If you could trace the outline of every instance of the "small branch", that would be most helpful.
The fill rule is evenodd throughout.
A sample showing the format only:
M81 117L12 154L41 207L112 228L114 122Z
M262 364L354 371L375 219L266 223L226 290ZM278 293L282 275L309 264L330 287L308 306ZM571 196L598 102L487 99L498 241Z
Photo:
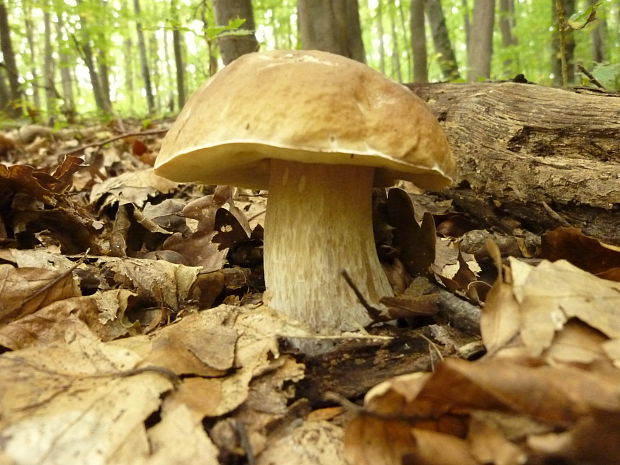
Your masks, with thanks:
M577 66L580 72L581 72L589 79L591 83L603 90L607 90L604 85L603 85L584 67L580 64L577 65Z
M115 141L121 139L137 136L142 136L162 134L166 133L170 129L158 129L156 130L146 131L125 133L117 136L111 137L102 141L92 143L81 146L67 152L63 153L59 155L72 155L83 151L88 148L95 147L101 147L107 144Z

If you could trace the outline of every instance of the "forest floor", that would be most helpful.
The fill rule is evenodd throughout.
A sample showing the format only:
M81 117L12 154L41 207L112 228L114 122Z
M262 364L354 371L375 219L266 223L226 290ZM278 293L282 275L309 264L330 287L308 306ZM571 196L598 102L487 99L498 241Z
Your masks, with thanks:
M467 217L439 195L425 195L406 184L375 196L375 229L378 249L397 297L384 300L389 312L362 334L343 334L333 352L310 357L296 351L290 341L309 334L262 303L262 224L266 207L266 192L175 183L155 176L151 169L168 123L159 122L146 129L134 122L113 122L104 126L67 128L53 132L33 125L0 138L0 464L369 464L620 464L620 250L570 228L559 228L538 236L516 225L510 234L495 231L480 218Z

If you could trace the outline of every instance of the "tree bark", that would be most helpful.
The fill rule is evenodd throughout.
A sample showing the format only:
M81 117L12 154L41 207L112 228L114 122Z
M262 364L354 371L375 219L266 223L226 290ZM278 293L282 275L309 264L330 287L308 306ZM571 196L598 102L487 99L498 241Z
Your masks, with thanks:
M439 55L438 62L444 79L450 81L460 79L460 75L454 51L450 39L441 3L441 0L426 0L425 10L429 23L431 29L435 52Z
M428 74L427 53L426 40L425 23L424 8L425 0L411 0L410 22L411 38L413 54L413 76L414 82L421 83L428 82Z
M592 92L577 92L534 85L509 83L459 85L455 84L411 85L412 89L427 102L442 124L458 162L460 187L447 191L461 207L475 212L471 217L498 216L508 213L531 229L542 230L559 226L558 218L609 243L620 245L620 140L617 136L620 132L620 97ZM487 207L481 214L480 205Z
M365 63L365 55L361 32L358 4L358 0L298 0L298 17L302 49L317 49L342 55Z
M19 81L19 76L10 35L10 28L6 6L4 1L0 1L0 47L4 60L5 67L8 77L10 93L10 97L13 103L7 109L8 113L15 117L21 116L21 108L19 104L21 97L21 89Z
M148 110L149 114L153 114L155 111L155 103L153 91L151 83L151 76L147 56L146 45L142 25L140 21L141 12L139 0L133 0L134 12L136 16L136 28L138 39L138 46L139 50L142 76L144 81Z
M475 0L473 12L472 24L470 34L468 46L468 81L472 82L481 79L489 79L491 70L492 44L494 22L495 0Z
M214 4L217 26L227 26L230 20L240 18L245 20L240 29L248 32L248 34L240 35L225 35L217 39L224 64L228 64L235 59L244 54L254 52L258 50L259 46L258 42L254 34L255 26L252 5L250 0L214 0Z

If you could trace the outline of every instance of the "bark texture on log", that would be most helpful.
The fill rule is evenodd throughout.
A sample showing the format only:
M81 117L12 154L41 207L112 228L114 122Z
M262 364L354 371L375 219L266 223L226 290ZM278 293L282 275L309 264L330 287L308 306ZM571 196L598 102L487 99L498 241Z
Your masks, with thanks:
M584 91L578 92L534 85L507 82L472 84L413 84L408 86L427 102L442 124L458 161L461 186L452 190L449 195L475 210L474 202L483 203L495 210L508 210L524 223L544 229L567 223L610 243L620 244L620 95ZM476 195L465 192L469 186Z

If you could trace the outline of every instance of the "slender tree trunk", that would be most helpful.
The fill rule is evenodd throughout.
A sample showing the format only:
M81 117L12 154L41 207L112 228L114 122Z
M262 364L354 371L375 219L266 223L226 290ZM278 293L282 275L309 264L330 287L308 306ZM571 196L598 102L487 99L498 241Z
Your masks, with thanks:
M47 7L44 11L44 48L45 52L44 67L45 88L46 108L48 120L52 119L57 113L57 107L56 103L57 93L55 89L54 76L54 64L51 33L52 35L51 15Z
M502 46L506 49L510 49L518 44L518 39L512 34L516 24L515 15L515 9L514 0L499 0L499 25L502 41ZM513 60L510 58L503 62L504 72L507 76L511 74L515 74L512 68Z
M24 22L27 40L30 53L32 79L31 86L34 106L38 111L41 107L39 76L37 69L37 58L32 21L32 10L29 5L27 9L25 4L25 15Z
M554 85L563 86L573 82L575 78L574 55L575 43L572 29L566 26L566 21L575 11L575 0L551 0L552 14L552 65L553 81Z
M317 49L339 54L365 63L365 53L362 39L358 4L358 0L298 0L298 17L302 49Z
M77 47L88 70L94 97L97 108L105 114L110 114L112 111L109 102L105 99L99 75L96 66L88 29L88 24L84 17L80 16L80 30L81 38L79 42L74 38Z
M140 57L142 75L144 83L147 101L147 105L149 114L154 114L155 110L155 103L151 81L151 75L148 63L146 45L142 25L140 21L141 12L139 0L133 0L134 11L136 18L136 28L138 40L138 45Z
M467 51L469 51L470 35L471 31L470 18L470 11L469 7L468 0L461 0L461 5L463 12L463 25L465 33L465 40Z
M605 18L599 19L598 25L591 31L592 45L592 58L595 63L601 63L606 61L605 38L607 35L607 22ZM594 7L598 0L589 0L589 4Z
M11 101L10 90L7 84L6 67L0 62L0 111L6 109Z
M134 62L133 58L134 48L131 38L126 38L124 42L125 55L124 58L124 66L125 70L124 77L124 84L126 95L126 97L128 100L130 108L134 109Z
M411 0L410 22L411 36L413 55L413 80L417 83L423 83L428 82L428 75L427 52L425 26L425 18L424 14L425 0Z
M147 58L149 61L149 67L151 71L151 82L155 103L155 109L162 108L162 94L161 89L162 75L159 54L159 44L157 39L154 35L150 35L147 46Z
M4 1L0 0L0 47L4 60L4 64L8 77L10 93L10 97L13 103L9 105L8 111L12 116L16 117L21 115L22 111L19 104L22 96L19 80L19 76L12 44L7 9Z
M401 63L400 58L400 54L399 37L397 33L396 22L396 5L391 5L389 9L389 14L391 31L392 39L392 65L393 71L392 75L395 76L398 81L402 83Z
M59 64L63 97L62 112L64 114L68 121L72 121L75 115L75 102L73 92L73 82L71 72L71 61L67 53L61 46L58 51L59 59ZM63 18L61 13L57 14L56 29L56 33L59 43L63 43L66 41L63 37Z
M431 29L435 51L438 55L438 62L444 79L450 81L460 79L460 75L454 51L450 39L441 3L441 0L426 0L425 11Z
M102 45L97 48L96 58L98 71L100 79L100 83L102 88L102 95L105 100L107 105L111 108L111 104L109 70L108 62L109 60L108 56L109 42L105 35L111 26L110 26L107 16L104 16L104 23L102 28L99 28L98 43ZM104 9L109 8L108 0L100 0Z
M183 107L186 99L185 84L185 66L183 56L183 38L178 27L178 11L176 1L172 0L171 5L172 12L175 23L173 26L173 46L176 71L177 105L179 109Z
M218 66L217 57L217 53L216 48L213 43L209 38L208 32L209 24L207 17L207 12L210 7L208 0L202 0L201 5L201 18L203 25L204 37L206 42L208 55L208 76L212 76L217 72Z
M379 39L380 65L381 72L385 74L385 54L384 32L383 23L383 17L382 0L377 0L376 16L377 28Z
M468 49L468 81L476 81L480 79L489 79L491 70L492 46L493 29L494 25L495 0L475 0L474 5L473 16Z
M250 32L248 34L240 35L225 35L219 38L218 42L224 63L227 64L244 54L253 52L258 50L259 45L254 34L255 26L251 0L214 0L213 4L215 9L216 22L218 26L224 26L228 25L230 20L240 18L245 20L240 29Z
M406 55L407 66L406 67L407 71L407 75L405 76L405 80L410 81L412 80L412 72L413 66L411 48L411 32L409 27L407 27L407 22L406 15L404 11L403 2L401 1L398 6L398 11L401 29L403 36L405 46L404 47Z

